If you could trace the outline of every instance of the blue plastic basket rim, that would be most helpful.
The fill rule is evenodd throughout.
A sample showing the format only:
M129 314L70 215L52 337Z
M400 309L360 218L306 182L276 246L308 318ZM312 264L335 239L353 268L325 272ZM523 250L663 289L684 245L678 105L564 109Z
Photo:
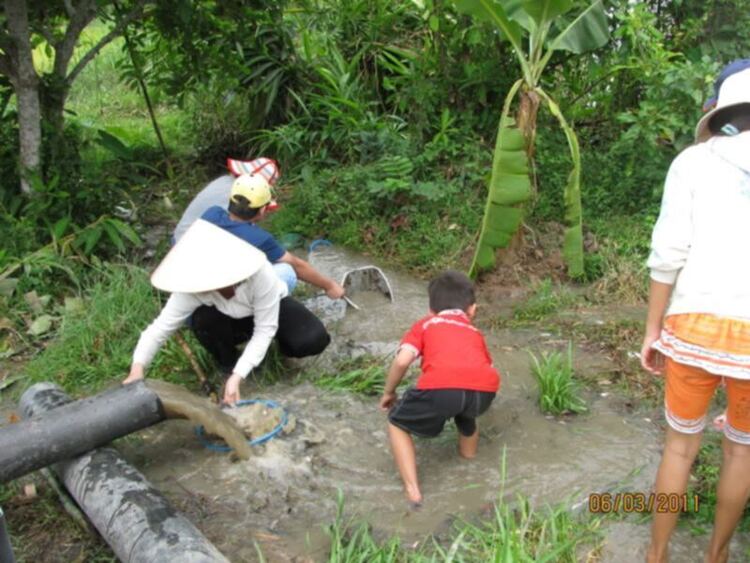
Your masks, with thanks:
M270 440L280 433L288 421L288 416L286 410L280 405L274 401L265 399L249 399L247 400L241 400L236 403L236 406L243 406L251 404L261 403L271 408L276 408L282 410L282 417L280 422L274 429L263 435L247 441L249 445L260 445ZM202 445L208 449L214 451L227 453L233 449L227 445L210 441L206 436L204 427L200 425L194 428L195 433Z
M312 253L318 246L333 246L332 242L326 239L316 239L311 242L308 248L308 253Z

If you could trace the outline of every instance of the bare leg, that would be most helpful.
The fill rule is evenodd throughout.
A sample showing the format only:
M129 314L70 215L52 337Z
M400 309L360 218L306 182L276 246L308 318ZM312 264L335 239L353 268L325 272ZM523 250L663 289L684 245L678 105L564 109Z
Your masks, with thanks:
M741 517L750 494L750 446L730 441L725 437L723 441L723 459L717 491L717 504L715 514L714 527L706 559L707 563L724 563L728 560L729 550L729 542L736 526Z
M479 437L478 427L471 436L465 436L459 433L458 450L460 456L466 459L473 459L476 455L478 447Z
M657 474L655 486L655 494L681 494L685 493L691 467L699 449L702 433L692 434L683 434L668 427L667 431L663 455ZM647 562L652 563L665 563L668 559L668 548L669 540L676 525L679 513L663 512L659 513L653 512L651 541L647 554Z
M392 452L398 469L403 482L406 495L408 500L413 503L418 504L422 502L422 495L419 488L417 477L417 471L415 447L411 436L409 433L394 425L389 422L388 429Z

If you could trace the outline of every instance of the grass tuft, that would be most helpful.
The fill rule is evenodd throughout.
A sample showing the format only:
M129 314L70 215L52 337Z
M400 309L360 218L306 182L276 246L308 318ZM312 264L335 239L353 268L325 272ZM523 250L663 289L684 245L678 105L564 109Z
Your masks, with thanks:
M336 364L334 373L326 373L313 377L312 381L316 386L330 390L355 393L367 396L375 396L383 393L385 377L383 359L375 356L363 355L352 359L348 359Z
M541 359L531 353L533 363L532 371L539 388L539 406L543 412L555 415L570 413L581 413L587 410L584 400L578 394L578 385L574 378L572 344L569 343L566 355L559 352L542 352Z
M505 500L502 486L489 519L476 522L458 520L447 539L422 542L416 549L403 546L396 536L381 542L374 537L370 526L363 522L345 518L343 495L339 492L336 520L326 528L331 540L328 562L333 563L376 561L381 563L412 562L493 561L499 563L546 562L575 563L586 549L592 555L598 550L602 518L573 514L566 505L546 506L540 509L533 508L528 499L519 494L512 503ZM506 476L505 455L503 455L501 471L503 484Z
M561 287L555 288L550 279L545 279L536 285L533 295L521 304L514 308L513 319L517 321L525 322L530 321L539 321L546 317L574 304L576 300L575 296L568 290Z

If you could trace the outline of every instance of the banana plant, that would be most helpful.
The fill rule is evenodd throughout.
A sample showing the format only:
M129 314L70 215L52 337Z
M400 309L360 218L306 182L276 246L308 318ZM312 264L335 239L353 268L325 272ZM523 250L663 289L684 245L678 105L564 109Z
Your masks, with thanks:
M506 96L500 119L494 153L488 197L478 243L469 273L473 278L480 272L494 268L497 249L507 247L522 224L526 209L536 190L533 168L537 115L540 105L544 105L557 120L566 136L571 156L572 167L564 192L564 233L563 253L570 277L583 275L582 209L580 191L581 163L577 136L562 114L558 105L540 86L541 77L554 52L560 50L579 54L603 46L609 39L608 21L601 0L596 0L571 19L568 14L574 7L574 0L452 0L458 10L495 26L502 37L510 43L520 65L521 75ZM517 97L519 104L513 116L510 112Z

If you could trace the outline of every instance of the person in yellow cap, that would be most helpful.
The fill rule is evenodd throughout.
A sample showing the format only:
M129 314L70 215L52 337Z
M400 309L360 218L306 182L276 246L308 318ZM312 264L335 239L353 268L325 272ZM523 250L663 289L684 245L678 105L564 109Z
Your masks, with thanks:
M146 369L167 338L193 315L193 328L200 340L228 375L223 398L225 403L234 404L240 397L240 383L263 359L275 335L282 349L303 345L309 334L301 328L295 329L291 324L285 332L278 332L281 303L287 296L287 287L277 276L261 251L207 221L197 220L165 257L151 276L151 282L157 288L172 293L156 319L142 332L134 352L130 371L123 383L127 384L144 378ZM238 352L236 346L247 340L243 352ZM201 317L211 318L211 326L207 331L206 320ZM208 317L200 311L210 311Z
M244 174L237 177L232 186L227 210L219 206L214 206L205 211L201 217L250 243L265 253L269 261L275 265L285 265L293 270L294 282L290 281L290 275L277 267L277 272L292 291L297 277L324 290L331 299L343 298L344 290L337 282L321 274L306 261L286 251L272 235L255 223L264 217L272 200L271 187L261 175Z
M286 251L269 232L256 224L266 216L274 203L271 186L265 174L259 173L242 173L232 181L228 196L220 206L216 204L216 190L212 190L211 198L203 197L203 192L196 197L187 208L174 232L174 241L178 240L184 231L198 217L215 224L252 244L264 252L279 276L288 286L290 293L294 290L298 278L325 291L329 298L338 299L344 296L344 288L334 280L318 272L309 262ZM214 181L212 185L220 181L224 187L230 177L226 176Z

